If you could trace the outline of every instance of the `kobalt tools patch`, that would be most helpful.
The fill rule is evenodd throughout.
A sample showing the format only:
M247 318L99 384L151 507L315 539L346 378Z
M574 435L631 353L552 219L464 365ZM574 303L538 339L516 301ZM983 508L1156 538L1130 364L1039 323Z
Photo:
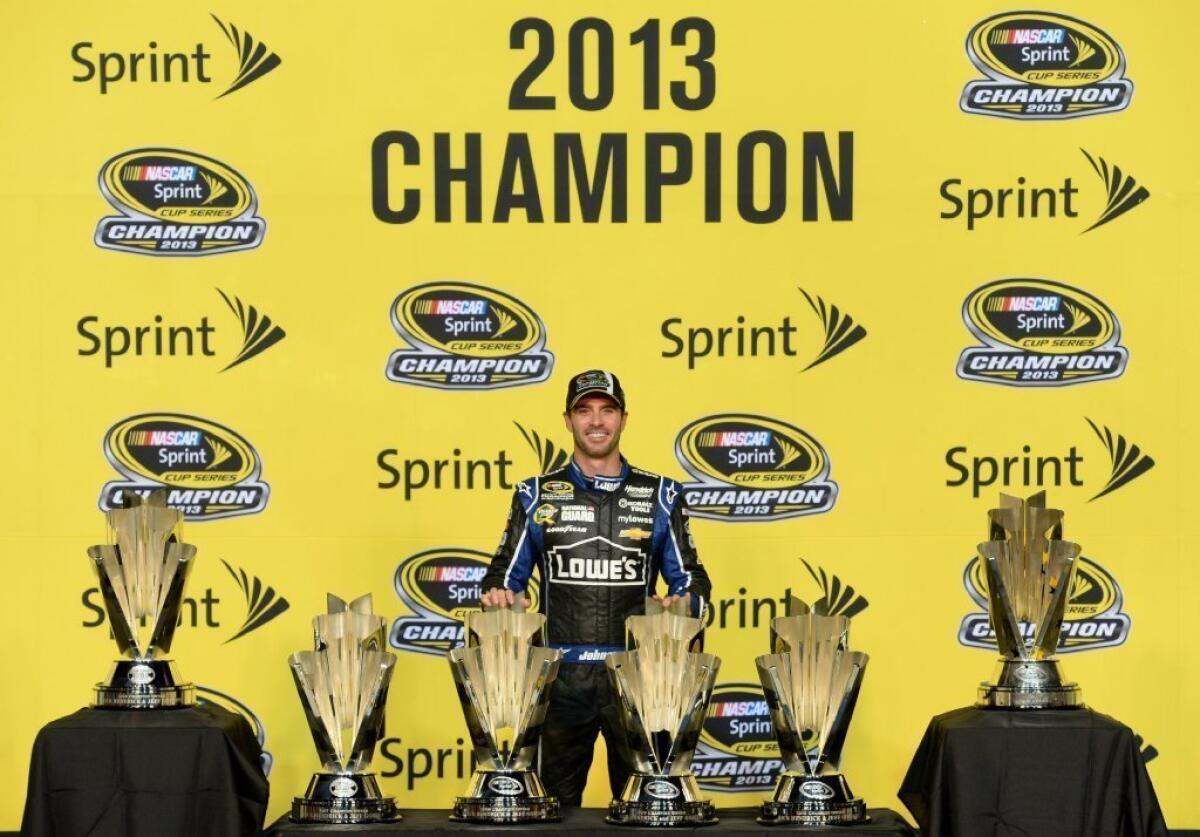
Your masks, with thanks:
M1129 351L1119 344L1121 333L1120 324L1112 310L1092 294L1065 284L1044 279L1018 278L997 280L974 290L963 304L963 319L969 330L985 347L969 347L960 354L956 373L962 379L1016 386L1064 386L1119 377L1125 372Z
M248 441L232 430L209 420L188 415L168 413L152 413L133 416L115 424L106 434L102 445L106 458L126 479L107 482L100 493L99 507L106 511L122 505L125 491L145 495L155 488L168 487L167 504L183 512L186 520L201 521L258 513L264 509L269 497L270 486L261 480L262 463L257 452Z
M555 356L545 349L546 327L534 311L515 297L495 289L463 282L433 282L408 289L397 297L392 306L391 317L395 330L412 348L394 350L387 363L386 376L391 381L450 390L482 390L533 384L550 378Z
M459 548L439 548L422 552L405 559L395 570L394 587L397 595L414 614L397 618L391 627L389 642L392 647L406 651L442 656L463 643L463 614L468 611L478 610L481 593L480 584L485 575L492 556L478 550ZM525 594L529 601L529 611L536 611L538 606L538 583L531 579Z
M1068 119L1124 110L1133 94L1133 82L1123 77L1126 58L1116 42L1097 27L1066 15L1047 12L1021 11L997 14L975 25L967 37L966 48L969 59L988 79L968 82L961 95L960 108L967 113L1026 120Z
M733 521L765 521L828 512L837 500L838 485L830 479L829 456L819 442L799 428L778 420L747 414L722 414L699 419L686 426L676 438L676 455L680 463L697 480L682 486L689 509L694 517Z
M1127 640L1131 624L1130 617L1122 612L1123 592L1110 572L1091 559L1081 556L1069 591L1058 651L1064 653L1119 646ZM969 596L982 611L967 614L960 625L958 639L962 645L994 650L998 647L988 614L986 576L978 557L973 557L964 570L963 581ZM1026 636L1032 636L1033 626L1022 622L1021 629Z
M145 148L120 153L103 164L99 176L99 189L107 201L122 214L101 219L95 231L94 243L102 249L156 256L203 256L258 248L265 234L266 224L257 214L257 196L246 178L226 164L198 153L168 148Z

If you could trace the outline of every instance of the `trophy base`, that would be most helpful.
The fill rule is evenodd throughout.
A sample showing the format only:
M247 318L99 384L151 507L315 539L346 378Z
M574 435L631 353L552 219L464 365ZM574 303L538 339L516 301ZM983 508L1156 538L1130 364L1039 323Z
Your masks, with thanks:
M794 825L818 827L840 825L862 824L869 820L864 801L854 796L842 775L814 776L785 771L778 777L772 800L762 803L761 813L757 820L761 825Z
M1081 690L1077 683L1065 682L1059 661L1053 659L1045 660L1013 660L1002 658L999 663L994 682L984 682L979 686L977 706L989 708L1022 709L1078 708L1083 706Z
M611 801L606 822L617 825L661 827L684 826L695 827L715 824L719 821L715 814L715 806L709 801L701 798L694 776L690 773L682 776L634 774L630 777L620 797Z
M290 818L292 822L316 824L360 824L396 822L401 819L393 797L382 797L374 774L348 773L340 774L318 773L312 777L304 797L294 797Z
M538 776L533 770L476 770L467 795L456 799L450 821L483 824L511 824L562 821L560 805L556 797L548 795Z
M167 709L193 706L195 702L195 687L189 683L180 683L173 661L169 660L122 660L114 663L107 680L96 684L91 708L106 709Z

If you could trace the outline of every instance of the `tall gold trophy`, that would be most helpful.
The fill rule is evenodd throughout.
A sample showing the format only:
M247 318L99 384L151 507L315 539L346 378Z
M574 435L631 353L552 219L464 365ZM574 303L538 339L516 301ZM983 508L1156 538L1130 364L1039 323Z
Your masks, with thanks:
M550 689L557 674L563 651L542 646L546 616L536 613L523 613L508 607L468 613L465 620L466 645L449 651L449 661L469 732L477 765L467 794L455 800L452 820L487 824L551 822L561 818L558 798L548 794L533 766L549 701Z
M785 768L777 780L772 799L763 803L759 822L766 825L789 824L804 826L848 825L867 821L865 802L854 796L840 770L841 754L868 660L867 654L848 650L849 617L811 611L806 604L795 599L789 605L789 615L771 620L771 653L755 659Z
M383 797L374 774L366 771L373 756L375 746L384 733L384 712L396 657L385 649L385 620L373 612L371 595L365 595L348 603L331 594L327 596L327 613L313 618L315 649L293 653L288 661L324 771L313 775L304 796L293 799L291 819L297 822L331 824L355 824L392 822L400 818L393 798Z
M625 739L634 770L620 796L610 803L608 823L638 826L696 826L717 823L714 805L701 796L691 765L720 664L718 656L691 651L703 629L703 619L688 617L682 600L666 611L655 599L646 600L646 615L627 617L626 622L628 651L608 655L606 664L615 695Z
M989 540L977 546L988 586L988 609L1001 655L993 682L983 682L978 689L979 706L1016 709L1069 708L1083 705L1079 685L1066 681L1059 661L1055 658L1071 584L1081 549L1079 544L1062 540L1064 511L1047 507L1044 490L1025 499L1001 494L1000 507L989 511Z
M132 492L125 492L125 507L106 511L111 543L88 548L114 638L125 658L114 663L106 680L95 685L93 706L97 708L130 709L156 709L189 706L195 703L194 685L181 681L173 661L162 657L170 651L187 580L193 564L196 548L181 541L183 513L166 506L166 489L154 491L144 498Z

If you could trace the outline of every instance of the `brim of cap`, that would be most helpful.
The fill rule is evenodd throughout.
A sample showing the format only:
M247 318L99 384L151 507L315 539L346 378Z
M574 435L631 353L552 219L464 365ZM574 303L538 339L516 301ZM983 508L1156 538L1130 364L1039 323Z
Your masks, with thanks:
M624 405L605 389L601 388L595 388L582 391L574 396L570 401L568 405L568 410L573 408L581 399L590 395L599 395L608 399L622 409L624 409Z

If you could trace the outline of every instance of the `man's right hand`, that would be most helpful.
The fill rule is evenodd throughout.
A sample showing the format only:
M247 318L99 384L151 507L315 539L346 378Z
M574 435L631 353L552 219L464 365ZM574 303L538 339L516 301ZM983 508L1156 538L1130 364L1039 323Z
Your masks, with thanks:
M514 592L506 588L492 588L481 596L480 603L482 608L503 607L516 607L523 610L526 606L526 600L523 594Z

